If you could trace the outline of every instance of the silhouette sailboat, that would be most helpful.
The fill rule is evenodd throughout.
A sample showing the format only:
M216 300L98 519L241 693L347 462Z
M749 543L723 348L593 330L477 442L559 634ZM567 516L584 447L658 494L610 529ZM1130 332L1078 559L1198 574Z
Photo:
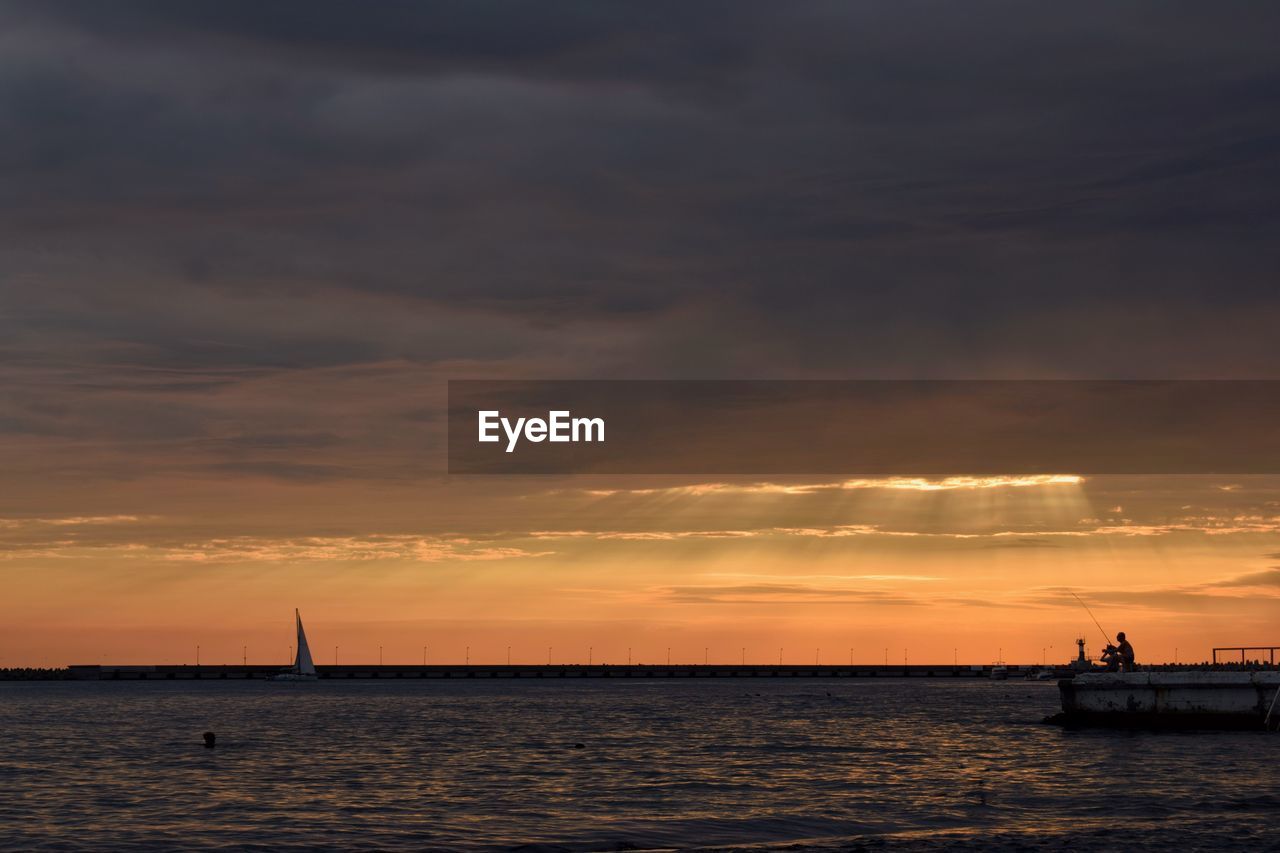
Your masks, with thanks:
M308 681L317 679L316 671L298 609L295 608L295 615L297 635L297 655L289 671L280 673L273 677L273 680L288 681Z

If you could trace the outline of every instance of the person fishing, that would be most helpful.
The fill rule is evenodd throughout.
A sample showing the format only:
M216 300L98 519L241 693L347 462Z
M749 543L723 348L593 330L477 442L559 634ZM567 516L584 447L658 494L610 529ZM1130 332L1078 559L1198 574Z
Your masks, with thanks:
M1117 645L1108 644L1102 655L1102 659L1107 665L1110 671L1132 672L1135 668L1135 656L1133 647L1127 640L1125 632L1119 632L1116 636Z
M1119 632L1116 636L1117 645L1113 645L1108 641L1103 652L1100 657L1100 661L1106 665L1108 671L1112 672L1116 671L1131 672L1135 670L1135 659L1133 647L1127 640L1125 632ZM1076 601L1084 608L1105 640L1109 637L1088 606L1076 593L1070 592Z

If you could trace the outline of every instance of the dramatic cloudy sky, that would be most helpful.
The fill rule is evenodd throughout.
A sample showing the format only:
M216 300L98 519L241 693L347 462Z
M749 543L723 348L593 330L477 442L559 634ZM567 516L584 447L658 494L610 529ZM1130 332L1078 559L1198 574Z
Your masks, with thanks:
M443 475L443 384L448 378L1279 377L1277 267L1280 260L1280 9L1266 3L772 3L78 2L0 2L0 492L1 662L185 659L196 642L231 660L244 644L283 657L290 607L303 606L317 634L367 658L380 641L408 660L428 641L446 655L559 645L570 660L584 648L693 649L854 647L867 660L889 645L943 658L957 644L974 660L1069 646L1081 616L1063 606L1063 587L1092 588L1113 622L1141 627L1152 653L1201 655L1211 642L1270 642L1280 578L1280 483L1266 478L937 483L718 484L446 479Z

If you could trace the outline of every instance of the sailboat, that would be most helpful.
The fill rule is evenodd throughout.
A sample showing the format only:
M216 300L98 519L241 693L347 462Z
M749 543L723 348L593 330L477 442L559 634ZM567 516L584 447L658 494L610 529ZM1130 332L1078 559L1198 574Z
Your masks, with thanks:
M289 671L283 672L273 676L271 680L282 681L311 681L316 680L317 676L299 611L295 607L295 615L297 635L297 656Z

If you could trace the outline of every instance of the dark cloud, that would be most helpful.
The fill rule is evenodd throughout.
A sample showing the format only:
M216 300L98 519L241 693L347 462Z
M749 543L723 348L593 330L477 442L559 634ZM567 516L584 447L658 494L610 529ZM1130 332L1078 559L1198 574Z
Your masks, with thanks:
M923 599L916 599L879 591L821 587L807 584L761 584L689 586L671 587L661 591L661 596L670 602L690 604L819 604L862 604L919 606L929 603Z
M257 415L234 392L264 376L396 364L453 376L784 377L881 376L1277 376L1274 272L1280 262L1280 68L1272 40L1280 10L1266 5L1169 3L1071 5L774 3L306 3L8 0L0 15L0 340L17 402L0 421L5 433L111 437L128 431L174 441L220 435ZM155 413L95 399L71 416L85 387L106 394L142 385L173 404ZM363 379L334 383L330 405L308 408L311 419L349 418ZM380 426L342 430L377 442ZM405 399L402 421L424 405Z
M209 466L209 470L247 477L259 477L300 482L323 482L349 478L353 472L340 466L318 463L311 464L294 462L252 461L238 461Z
M994 599L947 597L934 600L936 604L941 604L989 609L1007 609L1023 611L1043 607L1044 605L1021 601L1014 603L1001 602Z
M1238 593L1238 588L1280 587L1280 567L1194 584L1186 584L1161 588L1129 589L1090 589L1087 595L1088 601L1134 608L1194 613L1227 612L1245 606L1265 612L1274 609L1276 597L1272 592L1248 594ZM1033 604L1068 607L1079 606L1079 600L1069 587L1045 588L1028 599Z
M994 549L1055 549L1064 547L1063 543L1041 538L1028 537L998 540L982 544L980 547Z
M1274 586L1280 587L1280 567L1275 567L1261 571L1250 573L1213 584L1214 587L1251 587Z
M523 0L478 4L448 2L429 6L407 0L387 0L372 15L342 0L321 0L308 4L305 16L287 5L267 7L251 2L196 2L180 6L146 0L112 11L90 2L72 0L24 9L29 14L103 36L142 43L168 39L224 50L230 41L243 50L290 51L290 60L384 72L437 73L464 68L573 77L589 74L613 79L644 79L658 74L674 79L684 70L714 67L729 68L750 58L743 36L761 30L767 5L758 2L687 4L664 2L634 6L615 4L610 7L574 0L551 7Z
M245 433L220 439L223 443L230 447L271 450L315 449L333 447L341 442L341 437L333 433L313 431L290 433Z

